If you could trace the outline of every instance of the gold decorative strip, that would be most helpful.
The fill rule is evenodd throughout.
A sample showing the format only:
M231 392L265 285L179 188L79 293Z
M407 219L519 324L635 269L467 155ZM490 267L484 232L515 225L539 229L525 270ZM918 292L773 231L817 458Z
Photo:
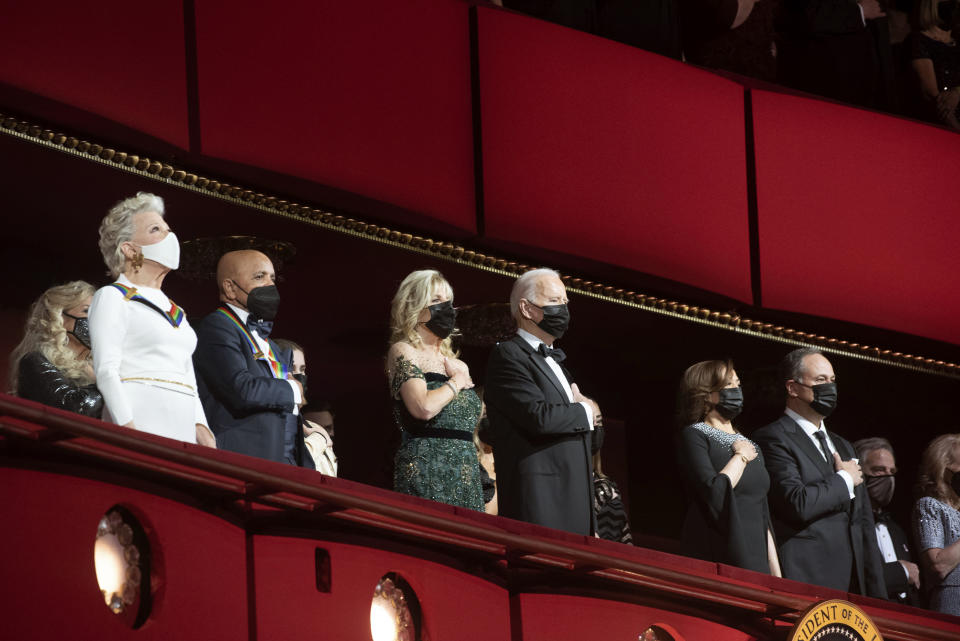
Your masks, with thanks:
M200 194L327 229L505 276L516 277L532 266L484 254L450 242L439 241L365 222L188 172L144 156L117 150L48 129L0 112L0 133L15 137ZM608 302L768 340L796 346L813 345L826 352L914 371L960 379L960 364L909 354L811 333L743 317L736 313L723 312L611 286L585 279L561 274L568 291Z

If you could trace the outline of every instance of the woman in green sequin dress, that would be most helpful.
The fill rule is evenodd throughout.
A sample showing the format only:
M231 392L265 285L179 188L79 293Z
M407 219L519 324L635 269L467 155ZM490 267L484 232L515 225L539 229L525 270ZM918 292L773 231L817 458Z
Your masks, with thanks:
M422 270L409 274L401 284L393 300L391 311L391 346L387 354L386 372L394 405L394 419L401 432L402 443L395 456L394 489L399 492L480 511L484 509L477 453L473 441L473 432L481 413L481 401L474 391L468 368L452 349L450 336L454 328L453 289L438 271Z

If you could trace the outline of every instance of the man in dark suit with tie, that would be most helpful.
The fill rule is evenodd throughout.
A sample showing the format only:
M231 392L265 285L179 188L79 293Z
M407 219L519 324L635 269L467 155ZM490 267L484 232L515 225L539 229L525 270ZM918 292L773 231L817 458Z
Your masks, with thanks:
M197 331L198 341L194 361L201 401L219 448L280 462L313 467L312 459L304 454L303 435L299 425L298 409L305 401L301 384L291 376L292 354L279 348L269 337L279 303L273 264L267 256L253 249L226 253L218 262L217 277L222 305L202 321Z
M835 409L837 398L836 378L830 361L816 348L800 348L789 353L780 366L787 395L785 414L779 420L754 432L753 437L762 449L771 481L769 498L784 577L830 588L883 598L887 595L868 496L863 485L863 475L850 442L825 429L824 420Z
M887 439L880 437L869 437L853 443L864 471L865 483L873 510L876 533L876 542L883 561L884 580L888 590L888 599L907 605L922 606L919 594L920 582L919 569L912 556L906 533L893 519L887 508L894 495L897 469L893 448Z
M488 364L484 398L486 403L497 473L499 515L585 535L595 533L591 455L591 432L600 422L600 410L596 403L582 394L568 371L561 364L565 357L561 350L553 348L554 341L566 331L569 321L565 288L557 273L551 270L539 269L525 273L515 282L511 295L511 309L518 326L517 336L494 347Z

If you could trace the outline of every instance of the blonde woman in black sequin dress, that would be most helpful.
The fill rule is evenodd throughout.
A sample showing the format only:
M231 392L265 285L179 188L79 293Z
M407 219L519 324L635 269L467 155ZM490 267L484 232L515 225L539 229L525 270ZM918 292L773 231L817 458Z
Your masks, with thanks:
M386 357L386 373L394 405L394 419L401 432L401 443L394 460L394 490L407 494L480 511L484 508L477 453L473 441L473 432L481 414L481 404L466 364L459 360L451 345L455 322L452 288L439 272L432 270L414 271L403 280L393 300L391 310L391 346Z

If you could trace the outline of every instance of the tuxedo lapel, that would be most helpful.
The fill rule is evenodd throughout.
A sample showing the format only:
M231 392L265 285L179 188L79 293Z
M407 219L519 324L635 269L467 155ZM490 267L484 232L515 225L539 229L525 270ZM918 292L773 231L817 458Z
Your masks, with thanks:
M514 339L525 351L530 359L534 364L554 385L564 400L568 399L567 393L563 386L552 369L546 362L545 358L530 346L530 344L522 337L518 335Z
M785 427L784 431L793 442L814 464L826 476L833 473L833 467L824 457L820 450L815 446L810 438L798 424L794 420L787 416L783 416L781 419Z

